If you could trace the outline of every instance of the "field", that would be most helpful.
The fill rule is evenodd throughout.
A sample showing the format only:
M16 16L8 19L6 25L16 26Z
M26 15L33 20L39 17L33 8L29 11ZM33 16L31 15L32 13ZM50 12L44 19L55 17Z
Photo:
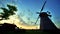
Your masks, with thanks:
M21 30L20 32L20 30L15 32L11 31L5 32L3 33L9 34L49 34L56 33L60 33L58 32L50 32L52 31L48 32L48 30L46 33L46 31L34 30L24 30L26 31ZM0 32L2 33L4 32Z

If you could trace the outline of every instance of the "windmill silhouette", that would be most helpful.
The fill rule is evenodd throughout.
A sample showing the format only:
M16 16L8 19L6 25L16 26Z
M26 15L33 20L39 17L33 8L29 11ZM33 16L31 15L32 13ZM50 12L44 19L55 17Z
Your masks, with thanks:
M47 1L45 1L40 12L41 13L37 12L39 15L37 19L35 25L40 17L40 30L44 31L47 30L57 30L58 29L55 25L51 20L49 17L51 17L50 12L46 11L48 12L42 12L44 8Z

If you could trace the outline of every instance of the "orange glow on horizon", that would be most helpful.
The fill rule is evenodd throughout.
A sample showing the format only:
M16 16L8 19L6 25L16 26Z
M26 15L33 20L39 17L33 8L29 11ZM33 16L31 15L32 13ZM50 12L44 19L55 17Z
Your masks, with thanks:
M14 15L9 17L11 19L5 20L0 21L0 24L7 23L14 24L21 29L39 29L39 26L29 26L24 24L20 21L19 20L18 16L17 15Z

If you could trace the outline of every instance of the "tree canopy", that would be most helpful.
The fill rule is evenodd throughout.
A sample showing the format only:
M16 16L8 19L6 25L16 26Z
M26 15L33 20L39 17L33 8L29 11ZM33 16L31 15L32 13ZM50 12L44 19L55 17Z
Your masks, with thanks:
M8 9L1 7L0 9L4 10L3 11L3 13L0 13L1 15L0 14L1 19L0 20L6 19L10 19L9 18L10 15L14 15L15 13L13 12L17 11L17 8L14 6L7 4Z

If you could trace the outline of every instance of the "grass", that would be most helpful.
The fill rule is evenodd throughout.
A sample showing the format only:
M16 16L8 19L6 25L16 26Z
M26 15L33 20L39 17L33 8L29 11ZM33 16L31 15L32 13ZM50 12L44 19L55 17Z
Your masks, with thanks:
M7 34L52 34L52 32L47 32L43 31L43 32L39 30L28 30L21 32L22 31L14 32L10 32L12 31L8 32L10 31L4 33ZM55 31L54 33L56 33Z

